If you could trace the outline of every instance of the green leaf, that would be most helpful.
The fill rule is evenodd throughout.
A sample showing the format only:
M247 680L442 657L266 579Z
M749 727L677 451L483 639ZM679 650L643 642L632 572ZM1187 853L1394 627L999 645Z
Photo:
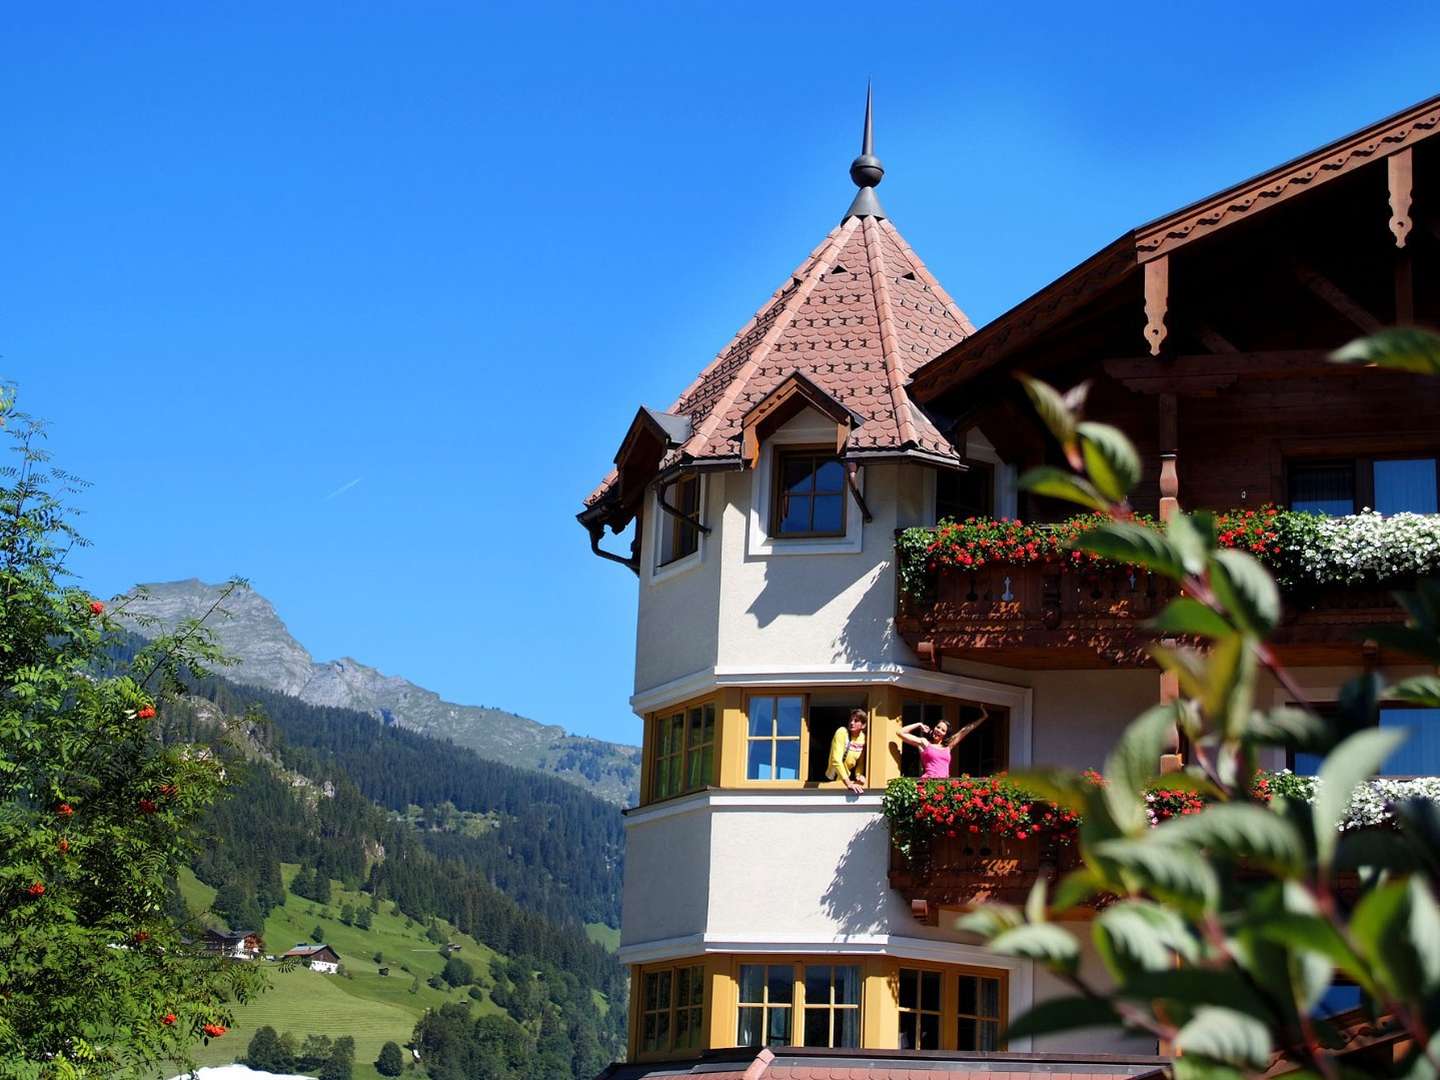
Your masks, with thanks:
M1109 503L1087 480L1072 473L1054 466L1038 466L1027 471L1019 478L1019 488L1039 495L1057 498L1102 511L1108 509Z
M954 924L956 930L976 934L988 940L1006 931L1024 925L1021 913L1014 906L995 903L991 903L977 908L961 916Z
M1041 1001L1006 1027L1006 1035L1012 1042L1024 1038L1090 1027L1118 1027L1121 1021L1111 1005L1103 1000L1079 995Z
M1129 439L1118 429L1110 425L1083 421L1077 426L1085 467L1091 481L1098 491L1116 504L1125 501L1140 476L1140 458Z
M1408 931L1409 938L1414 944L1416 958L1419 965L1423 991L1428 994L1440 987L1440 909L1429 886L1420 877L1411 877L1409 881L1409 897L1410 915Z
M1080 946L1075 937L1055 924L1024 925L1006 931L989 941L989 949L999 954L1038 960L1059 971L1073 973L1077 970L1080 957Z
M1048 383L1020 372L1017 377L1045 425L1068 454L1075 445L1079 412L1088 393L1089 382L1082 383L1067 394L1063 394Z
M1192 597L1180 597L1171 601L1159 615L1149 622L1148 628L1157 635L1189 635L1217 639L1233 635L1237 630L1221 615Z
M1166 522L1166 535L1180 556L1186 572L1196 575L1203 573L1210 553L1216 546L1214 519L1212 515L1206 514L1192 515L1177 513Z
M1262 1020L1247 1013L1225 1007L1206 1005L1197 1009L1194 1016L1177 1034L1175 1047L1185 1055L1194 1054L1241 1067L1261 1069L1268 1065L1272 1046L1269 1031Z
M1025 916L1028 923L1037 924L1045 922L1047 905L1048 879L1042 874L1037 876L1028 895L1025 907Z
M1192 1008L1224 1001L1236 1008L1257 1016L1265 1016L1268 1010L1260 998L1235 970L1188 965L1179 967L1160 968L1134 973L1117 986L1113 996L1122 999L1140 1001L1170 1001Z
M1103 772L1107 783L1104 794L1116 823L1125 831L1136 834L1148 827L1144 797L1147 782L1158 773L1161 754L1175 743L1178 708L1173 702L1154 706L1130 723L1106 759Z
M1387 697L1411 702L1417 704L1432 707L1440 707L1440 676L1432 675L1421 675L1401 681L1388 689Z
M1060 881L1051 900L1051 908L1058 913L1063 913L1089 900L1103 891L1105 887L1103 879L1090 866L1083 866L1066 874Z
M1246 1074L1234 1067L1191 1054L1176 1059L1170 1064L1174 1080L1245 1080ZM1291 1076L1287 1075L1287 1080L1291 1080Z
M1139 971L1161 971L1174 968L1176 955L1192 962L1198 955L1198 947L1179 914L1148 901L1128 900L1108 906L1097 916L1092 933L1097 947L1114 977L1119 981Z
M1070 544L1073 549L1088 551L1108 559L1125 564L1144 566L1175 580L1185 576L1180 554L1164 536L1155 530L1129 522L1107 522L1082 534Z
M1297 876L1304 871L1307 854L1303 837L1292 825L1278 814L1253 804L1228 803L1209 806L1197 814L1173 818L1156 828L1153 834L1153 842L1192 845L1232 857L1254 859L1283 875Z
M1280 596L1273 578L1258 560L1248 553L1234 549L1223 549L1212 553L1210 565L1210 584L1223 605L1242 625L1263 636L1272 631L1280 618Z
M1267 915L1249 929L1265 940L1272 941L1289 949L1301 951L1323 957L1353 979L1373 996L1375 991L1367 965L1345 941L1330 922L1314 914L1292 912Z
M1353 341L1330 354L1330 361L1341 364L1373 365L1385 368L1429 375L1440 375L1440 336L1422 329L1402 327L1381 330L1374 334Z
M1393 881L1367 891L1356 905L1350 921L1350 935L1361 955L1368 960L1381 989L1400 1000L1415 1000L1422 996L1422 976L1415 950L1419 943L1410 939L1410 895L1407 881Z
M1363 781L1375 774L1384 762L1405 737L1405 732L1391 728L1373 728L1354 733L1338 745L1326 758L1319 773L1312 809L1318 860L1322 866L1329 866L1334 856L1339 836L1339 827L1348 809L1353 791Z
M1094 849L1096 854L1119 865L1145 889L1184 905L1188 911L1212 910L1218 901L1219 882L1213 867L1195 851L1171 845L1156 844L1147 839L1122 839L1103 842Z

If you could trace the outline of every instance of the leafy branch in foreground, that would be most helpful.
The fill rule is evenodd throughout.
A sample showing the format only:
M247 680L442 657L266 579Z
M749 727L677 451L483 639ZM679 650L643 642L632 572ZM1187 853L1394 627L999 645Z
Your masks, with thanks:
M1284 1057L1297 1068L1335 1080L1350 1072L1336 1058L1342 1035L1316 1009L1337 978L1355 984L1371 1017L1405 1038L1390 1075L1420 1078L1440 1075L1440 1050L1432 1036L1440 1017L1440 909L1435 896L1440 863L1440 810L1429 800L1408 800L1391 808L1399 829L1345 829L1354 791L1381 768L1405 733L1374 726L1377 703L1386 696L1440 707L1440 679L1428 675L1388 688L1372 675L1346 686L1338 716L1325 717L1306 706L1259 711L1255 699L1257 679L1266 671L1298 703L1306 700L1266 640L1281 619L1280 594L1272 577L1252 554L1221 545L1214 515L1176 513L1158 530L1136 522L1127 498L1141 471L1139 457L1123 432L1081 419L1084 391L1067 393L1022 376L1028 394L1063 449L1072 472L1048 467L1025 474L1022 487L1102 511L1107 519L1071 542L1076 550L1161 573L1183 589L1154 622L1150 654L1179 684L1179 697L1149 710L1131 724L1105 761L1103 785L1062 769L1012 776L1012 780L1078 817L1082 866L1060 880L1052 895L1042 877L1024 908L985 904L962 921L999 953L1041 961L1074 991L1071 996L1042 1003L1009 1026L1012 1038L1096 1025L1117 1025L1151 1034L1173 1049L1175 1076L1213 1080L1261 1075ZM1419 331L1392 331L1342 349L1336 360L1440 374L1440 339ZM1410 616L1406 625L1365 632L1430 664L1440 662L1440 583L1426 582L1401 600ZM1194 761L1165 781L1189 786L1207 801L1204 809L1151 826L1144 798L1178 729L1188 738ZM1260 754L1275 748L1327 755L1313 785L1282 785L1267 804L1254 796ZM1110 976L1106 986L1080 972L1080 940L1056 919L1086 901L1101 901L1089 932Z
M149 644L133 663L117 664L117 611L63 582L65 555L80 542L62 498L76 488L73 478L49 466L39 425L12 415L18 465L0 471L0 1074L8 1078L67 1078L154 1076L162 1062L188 1063L192 1043L225 1034L232 1005L260 989L264 976L256 965L227 962L190 943L200 932L169 915L170 885L194 850L196 825L226 784L223 769L210 749L164 740L159 715L185 672L200 672L221 658L201 619Z

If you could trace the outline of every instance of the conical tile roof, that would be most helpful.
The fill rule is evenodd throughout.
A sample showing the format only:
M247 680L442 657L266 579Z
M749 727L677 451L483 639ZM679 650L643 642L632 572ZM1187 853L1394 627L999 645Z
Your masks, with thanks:
M925 414L911 402L904 386L916 369L974 332L974 327L886 218L850 215L827 236L666 412L689 420L691 434L681 447L672 449L661 464L739 459L742 420L746 413L792 373L800 373L860 418L847 443L846 454L911 453L958 461L956 451ZM591 507L603 499L615 479L614 472L586 501Z

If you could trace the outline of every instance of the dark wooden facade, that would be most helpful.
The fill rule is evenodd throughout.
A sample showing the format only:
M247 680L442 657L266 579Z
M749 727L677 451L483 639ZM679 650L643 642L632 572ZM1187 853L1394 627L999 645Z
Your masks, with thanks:
M1129 434L1144 458L1144 474L1133 500L1137 510L1158 514L1167 495L1186 509L1228 510L1287 504L1288 471L1303 461L1433 455L1440 450L1440 380L1334 365L1327 355L1358 336L1392 325L1440 325L1440 138L1439 98L1156 222L1134 230L916 373L911 392L957 432L978 427L1006 461L1022 467L1062 461L1012 376L1027 370L1063 388L1091 380L1087 417L1117 425ZM1109 611L1084 608L1082 589L1035 584L1031 571L1017 573L1028 598L1008 611L956 601L960 591L975 595L971 582L942 582L933 606L901 608L900 631L926 658L950 654L1015 666L1100 666L1133 660L1135 616L1149 609L1149 598L1116 593ZM1361 656L1354 625L1396 616L1389 598L1328 593L1295 605L1278 642L1292 664L1351 662ZM1031 521L1051 520L1074 509L1021 496L1020 516Z

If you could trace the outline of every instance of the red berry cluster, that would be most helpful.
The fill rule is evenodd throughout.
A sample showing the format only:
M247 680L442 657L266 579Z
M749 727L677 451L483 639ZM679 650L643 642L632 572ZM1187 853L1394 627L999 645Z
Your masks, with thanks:
M178 1016L172 1012L168 1012L161 1017L161 1023L167 1026L175 1025Z
M30 896L35 897L43 895L46 890L45 886L41 881L36 881L29 886L26 890Z
M138 801L138 808L142 814L149 815L156 813L158 809L158 805L152 800L147 798L143 798Z
M89 606L92 613L98 615L103 613L104 609L104 605L100 601L96 600L91 602Z
M154 707L150 706L145 706L138 710L136 714L138 719L149 719L155 717L156 711Z
M223 1025L212 1023L208 1023L203 1025L202 1029L207 1036L214 1037L219 1037L225 1034L228 1029Z
M74 809L70 804L62 802L56 808L56 815L67 818L73 815Z

